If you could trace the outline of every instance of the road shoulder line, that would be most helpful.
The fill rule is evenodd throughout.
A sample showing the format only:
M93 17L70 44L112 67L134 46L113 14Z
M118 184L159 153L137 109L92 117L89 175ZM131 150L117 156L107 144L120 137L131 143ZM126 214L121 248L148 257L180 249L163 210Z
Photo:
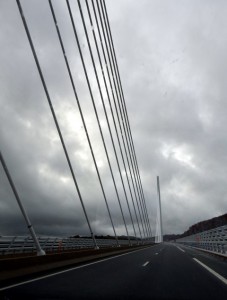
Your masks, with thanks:
M218 273L203 263L199 260L195 258L192 259L195 261L203 267L208 271L211 273L225 284L227 285L227 279L222 276Z
M133 251L110 257L96 261L85 264L64 270L53 273L28 280L18 283L7 286L0 288L0 291L2 291L15 287L33 282L41 280L47 278L55 276L78 269L82 268L95 264L103 262L109 260L134 253L148 249L155 246L152 246Z

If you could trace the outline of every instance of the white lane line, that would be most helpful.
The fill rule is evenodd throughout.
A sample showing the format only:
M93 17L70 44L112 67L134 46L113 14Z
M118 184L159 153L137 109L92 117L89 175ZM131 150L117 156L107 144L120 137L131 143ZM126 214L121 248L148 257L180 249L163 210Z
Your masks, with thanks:
M158 255L158 253L155 253L155 255Z
M177 247L180 251L184 252L186 251L181 248L177 246Z
M148 265L149 263L149 261L148 261L142 265L144 267Z
M47 278L51 277L68 272L73 271L77 269L83 268L88 266L100 263L105 261L110 260L123 256L127 255L141 251L146 250L156 246L152 246L144 249L142 249L136 250L131 252L118 255L100 260L93 262L89 263L79 266L71 268L61 271L57 272L47 275L39 277L25 281L15 284L0 288L0 291L6 290L12 288L22 285L37 281Z
M202 266L211 273L215 276L225 284L227 285L227 279L222 276L218 273L216 272L212 269L197 259L195 258L192 259L194 260Z

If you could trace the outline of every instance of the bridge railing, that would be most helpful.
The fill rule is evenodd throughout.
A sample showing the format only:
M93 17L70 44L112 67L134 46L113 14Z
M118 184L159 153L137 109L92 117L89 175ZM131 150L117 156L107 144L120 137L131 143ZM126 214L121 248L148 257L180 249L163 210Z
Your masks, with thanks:
M182 244L189 246L203 249L212 252L223 254L223 255L227 256L227 225L225 225L209 230L205 231L195 234L178 239L176 239L176 242Z
M42 248L47 252L53 252L69 250L89 249L94 248L92 239L88 238L71 238L49 237L38 237L39 242ZM12 254L17 253L29 253L36 252L36 248L34 244L33 239L29 236L0 236L0 255ZM99 248L108 248L117 247L116 240L114 239L98 239L97 237L96 241ZM119 239L119 244L122 246L126 246L129 244L128 240L123 240ZM131 245L136 245L142 241L131 240ZM147 244L151 242L150 240L142 240L143 244Z

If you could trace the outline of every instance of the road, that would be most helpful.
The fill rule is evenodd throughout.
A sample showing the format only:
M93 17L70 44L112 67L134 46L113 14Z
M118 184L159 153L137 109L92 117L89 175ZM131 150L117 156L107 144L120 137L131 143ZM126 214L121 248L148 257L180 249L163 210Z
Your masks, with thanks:
M227 263L210 255L188 248L164 243L128 254L124 254L113 258L108 258L101 261L84 265L67 270L57 274L48 274L47 277L38 278L30 282L23 282L15 286L10 286L5 289L1 289L1 299L207 299L227 299Z

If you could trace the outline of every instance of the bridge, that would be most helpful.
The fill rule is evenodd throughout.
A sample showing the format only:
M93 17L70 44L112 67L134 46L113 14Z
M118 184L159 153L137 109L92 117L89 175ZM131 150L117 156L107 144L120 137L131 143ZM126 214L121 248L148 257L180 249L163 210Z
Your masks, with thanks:
M86 90L90 107L93 111L94 123L92 127L97 126L97 132L101 145L94 141L91 133L82 103L84 99L79 98L77 84L74 72L67 53L62 30L53 3L49 0L49 16L48 21L52 20L52 24L55 28L55 37L58 42L58 47L65 70L68 82L71 86L73 110L76 107L85 136L85 140L81 141L81 137L77 136L77 143L87 143L81 151L90 152L85 154L85 159L91 158L91 163L92 175L98 184L99 197L102 197L110 227L118 245L118 235L111 207L110 200L118 209L120 219L117 226L121 225L121 232L125 234L130 245L130 234L139 239L147 239L152 236L149 218L136 156L122 87L106 9L104 3L98 1L96 8L94 2L82 6L78 0L78 11L80 15L80 24L78 25L78 21L73 15L70 2L66 1L66 9L72 32L73 41L81 64L80 69L83 73L83 83ZM74 196L76 195L86 222L88 231L93 241L94 247L97 247L91 217L84 198L87 197L80 191L85 187L80 185L73 155L69 153L69 148L61 126L49 88L37 52L25 13L20 1L16 1L30 50L34 60L33 64L37 71L55 127L68 167L69 176L59 178L63 180L71 180L74 185ZM41 249L33 226L15 186L2 153L1 162L15 196L37 248L38 254L44 254ZM106 164L108 173L111 181L111 196L107 189L104 176L99 163ZM85 38L88 53L84 53L80 39ZM80 37L79 25L82 25L84 36ZM98 152L105 156L97 161ZM86 62L90 57L90 65ZM106 129L101 126L105 122ZM91 78L90 72L95 76ZM95 84L96 90L91 86ZM94 49L90 46L94 43Z
M23 87L33 100L29 105L36 106L38 101L42 102L48 117L44 122L52 122L48 144L50 148L41 150L51 162L45 162L39 169L39 176L48 183L51 179L51 174L56 177L53 187L59 192L58 185L65 186L62 195L70 200L60 205L62 212L66 207L72 210L74 204L77 212L68 222L72 225L70 237L62 234L56 235L56 230L47 221L48 216L54 208L53 197L42 211L45 216L36 218L38 211L32 212L32 204L38 209L46 205L45 200L39 206L23 192L10 161L7 151L11 145L1 144L0 157L5 183L9 185L8 192L13 194L25 223L24 229L20 229L19 235L4 235L0 237L1 294L4 299L30 298L35 299L172 299L225 299L227 294L227 270L226 266L227 244L227 227L225 226L167 243L163 241L160 182L157 176L157 200L158 204L156 228L152 228L149 210L149 200L145 196L128 114L105 0L66 1L58 2L48 0L38 13L34 9L39 9L41 5L33 6L25 1L16 0L8 9L13 11L16 16L21 35L27 51L32 70L31 77L36 76L36 82L31 91L24 81ZM64 165L57 174L52 173L50 166L54 168L59 164L48 153L53 145L62 156L59 165ZM32 116L28 116L26 121L21 117L24 126L35 131ZM51 51L49 58L57 56L53 64L45 59L45 51ZM54 45L48 45L49 34L54 35ZM57 80L59 87L57 93L53 89L53 81ZM24 157L22 152L18 151L17 161L23 161ZM27 154L33 156L28 144L24 145ZM99 201L99 218L95 201ZM50 26L43 30L42 21ZM56 195L54 190L48 188L48 193ZM70 45L66 30L70 31ZM33 19L35 15L39 18L38 23ZM37 100L37 93L42 98Z

